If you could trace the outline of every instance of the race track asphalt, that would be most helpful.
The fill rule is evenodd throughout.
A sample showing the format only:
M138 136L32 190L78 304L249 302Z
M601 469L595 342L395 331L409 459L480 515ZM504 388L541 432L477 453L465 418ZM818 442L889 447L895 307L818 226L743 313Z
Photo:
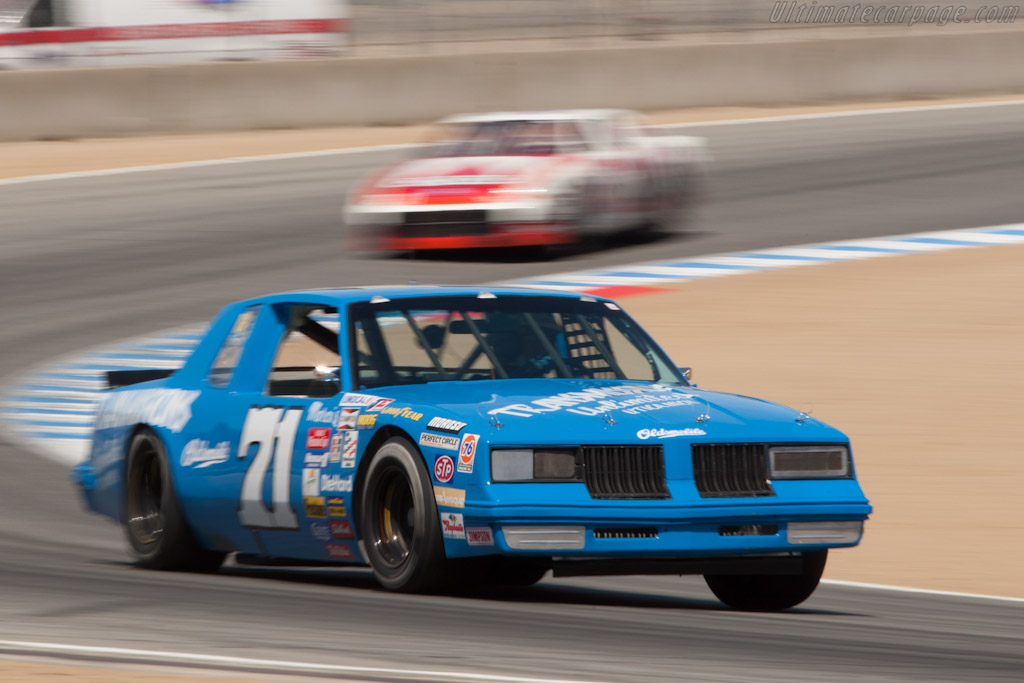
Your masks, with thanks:
M632 262L832 240L1020 222L1024 212L1024 105L687 128L687 133L708 135L716 159L706 205L673 235L637 244L600 245L558 261L442 259L350 259L339 248L340 204L347 184L386 157L325 156L0 186L0 321L0 378L77 349L207 319L225 302L263 292L321 286L409 281L471 283ZM533 590L459 598L384 594L362 570L330 572L232 569L215 576L157 574L129 566L117 527L84 513L63 469L12 444L0 444L0 640L32 640L349 664L618 681L918 681L1019 681L1024 667L1024 604L824 585L803 607L784 614L742 614L720 608L698 577L545 581Z

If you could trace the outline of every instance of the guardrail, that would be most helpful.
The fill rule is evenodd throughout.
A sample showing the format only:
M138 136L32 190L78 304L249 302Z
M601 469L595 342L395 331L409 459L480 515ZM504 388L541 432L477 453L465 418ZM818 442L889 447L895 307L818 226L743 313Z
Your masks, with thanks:
M351 125L422 123L452 113L488 110L587 107L619 107L646 110L723 105L772 105L870 99L900 99L1024 92L1024 42L1019 31L936 33L915 36L622 47L322 60L0 73L0 141L137 134Z

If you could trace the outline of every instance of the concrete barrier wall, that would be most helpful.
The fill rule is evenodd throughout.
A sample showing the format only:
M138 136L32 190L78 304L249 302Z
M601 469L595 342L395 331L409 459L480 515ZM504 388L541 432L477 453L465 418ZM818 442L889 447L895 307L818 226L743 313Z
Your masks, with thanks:
M0 141L158 133L349 125L398 124L428 121L452 113L488 110L577 107L620 107L644 110L723 105L772 105L870 99L895 99L1024 92L1024 31L958 33L814 40L604 48L494 54L417 56L258 63L234 63L86 70L53 70L0 73Z

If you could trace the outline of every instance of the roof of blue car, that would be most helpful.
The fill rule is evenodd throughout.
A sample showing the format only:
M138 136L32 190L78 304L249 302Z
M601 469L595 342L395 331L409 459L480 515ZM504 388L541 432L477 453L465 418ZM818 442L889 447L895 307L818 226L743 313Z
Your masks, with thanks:
M356 301L370 300L374 297L383 297L387 299L397 299L430 296L477 296L483 293L488 293L498 296L545 296L569 298L578 298L585 296L600 300L608 300L603 297L576 292L520 287L464 286L410 285L390 285L388 286L372 286L302 290L269 295L251 299L246 303L269 303L307 300L311 303L319 303L331 300L338 304L346 304Z

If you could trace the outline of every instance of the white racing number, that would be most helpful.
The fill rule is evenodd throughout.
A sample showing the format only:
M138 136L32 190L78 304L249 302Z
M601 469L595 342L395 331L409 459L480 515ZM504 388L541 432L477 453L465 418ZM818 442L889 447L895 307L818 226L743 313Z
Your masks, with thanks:
M245 459L254 444L258 447L242 482L239 516L242 526L270 529L299 529L297 514L291 504L289 492L294 443L304 408L254 407L249 409L242 429L238 453L238 459ZM263 494L266 474L273 463L271 506L267 507Z

